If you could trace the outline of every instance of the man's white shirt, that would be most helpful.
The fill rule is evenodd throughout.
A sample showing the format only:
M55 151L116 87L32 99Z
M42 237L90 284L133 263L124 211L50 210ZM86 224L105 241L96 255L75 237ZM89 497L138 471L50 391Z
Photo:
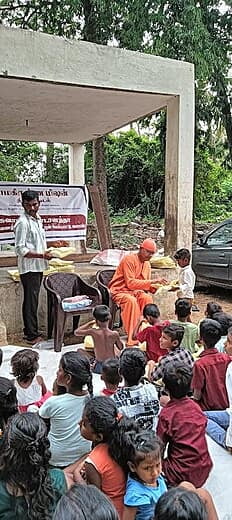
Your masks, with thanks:
M18 265L19 273L22 274L29 272L43 272L48 266L48 262L41 258L28 258L25 256L29 251L33 251L37 253L44 253L46 249L46 245L45 232L42 225L42 221L39 215L36 218L29 216L25 211L16 222L14 227L15 237L15 251L18 258Z

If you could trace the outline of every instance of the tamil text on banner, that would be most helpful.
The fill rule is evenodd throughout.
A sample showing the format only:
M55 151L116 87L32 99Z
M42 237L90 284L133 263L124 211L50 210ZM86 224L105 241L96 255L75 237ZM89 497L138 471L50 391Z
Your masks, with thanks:
M42 219L47 239L65 239L74 240L85 239L87 226L88 196L86 186L55 185L30 185L11 183L0 183L0 244L9 243L14 243L14 225L17 219L23 213L21 193L27 190L32 190L38 192L40 203L39 213Z

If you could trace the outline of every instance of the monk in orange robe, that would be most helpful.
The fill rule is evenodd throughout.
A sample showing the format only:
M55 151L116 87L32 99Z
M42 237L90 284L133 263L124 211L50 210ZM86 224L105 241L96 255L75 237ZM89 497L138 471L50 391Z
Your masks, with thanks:
M148 292L156 292L156 282L166 283L166 280L151 280L151 266L149 261L156 251L156 245L154 241L150 239L145 239L140 246L139 252L126 255L121 261L115 272L113 277L109 284L109 288L114 302L121 308L121 316L124 327L128 335L127 346L132 346L139 343L131 339L133 331L145 305L153 302L152 296Z

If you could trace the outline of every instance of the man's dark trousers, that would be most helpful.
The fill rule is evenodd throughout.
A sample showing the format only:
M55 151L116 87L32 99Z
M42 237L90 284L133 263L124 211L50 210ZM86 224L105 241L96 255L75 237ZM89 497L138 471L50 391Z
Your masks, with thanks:
M38 321L37 316L39 295L43 274L42 272L28 272L20 275L20 277L24 291L24 297L22 309L23 314L24 328L24 336L30 341L38 337L39 336L38 327Z

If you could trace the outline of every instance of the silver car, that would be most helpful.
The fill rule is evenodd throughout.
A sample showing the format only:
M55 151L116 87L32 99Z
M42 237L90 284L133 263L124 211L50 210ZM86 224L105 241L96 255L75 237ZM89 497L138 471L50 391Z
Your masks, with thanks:
M227 288L232 288L232 218L220 223L220 224L212 230L202 236L193 244L192 251L192 266L195 273L198 285L201 281L203 284L220 286Z

